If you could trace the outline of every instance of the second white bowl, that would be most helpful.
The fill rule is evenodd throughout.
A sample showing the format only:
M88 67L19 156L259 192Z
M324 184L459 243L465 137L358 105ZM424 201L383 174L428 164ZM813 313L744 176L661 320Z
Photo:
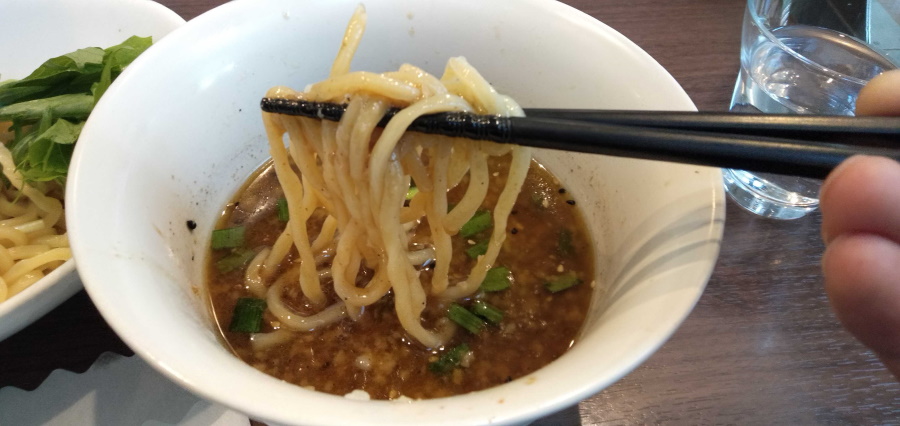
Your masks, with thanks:
M166 7L148 0L0 0L0 40L4 41L0 46L0 81L26 77L46 60L84 47L106 47L118 44L132 35L152 36L156 41L183 24L184 20ZM45 314L81 289L74 262L70 260L40 280L4 302L0 302L0 341L18 331Z

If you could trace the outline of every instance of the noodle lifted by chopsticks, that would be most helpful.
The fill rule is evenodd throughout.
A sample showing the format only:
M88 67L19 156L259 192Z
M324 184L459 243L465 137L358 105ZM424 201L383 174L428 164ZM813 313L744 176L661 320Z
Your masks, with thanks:
M396 313L405 331L428 348L442 346L452 335L454 326L444 322L437 331L426 329L420 320L429 294L447 299L458 299L474 294L497 258L505 238L507 220L528 171L531 156L529 148L478 141L457 141L449 138L405 133L408 124L421 115L450 111L468 111L484 114L522 115L522 109L508 97L500 95L462 57L450 59L440 80L411 64L388 73L350 72L350 63L364 32L366 15L361 5L352 17L329 78L300 93L285 87L273 87L266 97L303 99L324 102L348 102L347 110L339 123L263 112L274 168L286 196L290 218L284 231L272 247L261 252L251 264L245 281L252 292L267 299L268 308L288 330L309 330L347 317L358 318L363 307L373 304L392 291ZM464 280L450 282L451 238L480 208L488 189L488 157L510 154L511 160L507 181L492 212L494 223L488 247ZM281 300L286 286L298 286L307 300L323 308L316 315L301 317ZM460 202L448 211L447 192L468 176L468 185ZM424 227L423 219L427 219L432 243L424 248L409 242L420 226ZM311 238L306 223L322 208L327 215L319 234ZM416 267L424 259L435 261L432 282L423 284ZM300 265L280 272L279 267L294 246L297 251ZM403 107L383 130L375 128L389 107ZM339 300L331 305L322 284L331 281ZM412 179L419 191L405 206ZM361 269L373 271L367 281L361 279ZM261 340L275 341L279 338L256 336ZM330 267L324 261L333 254Z

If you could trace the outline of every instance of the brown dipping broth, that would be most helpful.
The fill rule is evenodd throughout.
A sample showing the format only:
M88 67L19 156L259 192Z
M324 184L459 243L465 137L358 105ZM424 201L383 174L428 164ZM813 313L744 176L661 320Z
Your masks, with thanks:
M533 160L522 190L517 199L507 227L507 237L495 265L510 269L513 281L507 290L486 293L481 291L458 303L466 307L477 298L503 311L504 317L499 327L490 324L477 336L460 327L445 348L427 349L405 334L396 316L390 294L366 309L358 321L349 319L309 332L296 332L290 342L257 352L252 348L248 334L227 331L237 299L252 296L243 284L245 267L221 274L214 263L228 254L226 250L212 250L208 266L208 289L214 316L228 347L240 358L257 369L284 381L340 396L362 388L374 399L393 399L402 396L418 399L443 397L484 389L522 377L540 368L562 355L573 343L588 310L593 284L593 251L586 227L574 200L561 188L557 179ZM286 225L277 218L277 201L283 194L271 164L265 165L226 208L216 229L242 225L246 228L245 247L258 248L272 245ZM491 229L469 238L454 236L450 283L466 278L475 262L464 250L490 237ZM443 375L427 369L444 351L463 343L469 346L470 354L462 365ZM491 185L482 207L492 209L506 180L508 157L490 163ZM429 296L422 323L431 328L439 318L445 317L449 303ZM316 312L303 297L297 286L285 288L284 300L298 313L308 315ZM546 280L573 271L582 283L554 294L544 287ZM262 333L278 329L278 319L266 311ZM465 193L465 181L447 195L451 205ZM422 223L414 240L428 240L428 223ZM318 235L321 218L308 225L310 237ZM432 269L422 269L422 281L427 287ZM337 300L329 281L322 283L332 300ZM289 260L296 258L295 250Z

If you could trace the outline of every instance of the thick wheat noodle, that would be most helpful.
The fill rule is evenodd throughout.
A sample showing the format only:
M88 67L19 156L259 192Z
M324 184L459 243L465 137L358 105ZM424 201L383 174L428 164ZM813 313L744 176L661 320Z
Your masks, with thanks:
M387 165L397 143L410 124L417 118L424 115L450 111L467 111L471 109L463 99L446 94L422 100L404 109L395 115L387 125L370 153L369 162L369 184L371 191L371 197L373 201L377 202L383 199L382 187L379 183L384 181Z
M421 323L420 316L425 307L426 295L419 279L419 275L408 261L406 254L407 249L404 234L400 229L399 214L395 214L393 209L386 208L380 210L379 221L384 246L388 256L387 272L394 292L394 299L395 309L401 324L405 330L417 340L427 347L436 347L442 345L443 341L438 334L425 329ZM390 163L387 168L392 173L388 173L383 181L386 201L390 205L401 205L409 184L409 177L404 178L398 164ZM396 236L400 238L392 238L387 236Z
M269 337L253 336L253 344L266 346L286 339L286 330L308 330L347 317L358 318L362 307L373 303L392 291L396 315L407 333L427 347L438 347L448 340L455 327L448 321L440 320L433 331L423 327L421 316L429 297L416 266L435 260L429 290L435 295L453 300L473 294L494 262L506 235L506 222L530 163L529 149L405 133L409 124L419 116L445 111L471 111L521 116L521 109L509 99L500 95L462 58L450 59L441 80L412 65L402 65L398 71L381 74L348 71L365 25L364 9L359 8L348 28L328 80L311 85L304 94L282 86L271 89L267 96L349 104L340 123L263 113L276 174L287 198L290 220L270 251L257 254L245 278L257 296L272 278L275 282L265 291L269 311L279 319L282 328ZM508 177L493 211L493 229L486 254L480 256L466 281L449 283L449 267L453 251L451 236L479 209L487 193L487 158L513 152ZM339 301L310 316L300 316L282 301L283 287L297 285L305 298L323 307L326 299L322 284L331 284ZM468 176L468 186L459 204L448 214L447 193ZM430 245L410 247L410 239L419 229L422 218L429 222ZM320 233L311 244L306 226L311 217L324 218ZM382 130L375 126L390 106L403 106ZM296 263L285 271L275 272L288 256L291 246L297 250ZM420 192L406 201L412 176ZM325 209L325 216L312 214L318 209Z
M423 97L431 97L443 93L447 93L447 89L439 79L416 66L409 64L402 64L398 72L388 72L384 74L390 76L395 76L400 79L413 83L421 88Z
M319 234L313 242L310 249L315 252L323 250L333 242L337 226L337 219L329 215L324 221Z
M0 241L4 241L8 242L13 246L26 245L28 242L28 235L24 232L17 229L11 226L0 226Z
M380 74L360 71L334 77L326 81L315 84L311 90L320 94L322 98L333 99L340 99L348 92L367 93L387 98L399 102L410 103L416 101L421 95L421 91L416 87L410 84L390 78Z
M350 176L354 181L361 185L365 184L366 168L370 142L376 121L386 113L388 109L388 104L382 100L372 99L364 102L351 102L351 105L360 105L360 121L353 126L350 145L349 170Z
M33 270L23 275L14 281L9 285L9 292L12 294L17 294L24 290L45 276L44 274L37 270Z
M448 186L452 188L457 186L468 173L470 169L469 158L470 160L470 152L475 151L482 151L483 144L479 141L467 141L463 143L454 144L454 149L450 161L448 171Z
M14 228L20 231L24 232L33 236L45 230L50 229L47 225L48 221L45 219L38 219L26 222L14 226Z
M12 258L16 260L19 260L36 256L49 250L51 246L40 244L32 244L28 245L24 245L12 247L9 249L9 253Z
M65 236L65 234L57 234L55 228L49 228L46 227L34 230L27 233L32 239L36 241L43 238L57 236L61 236L59 235ZM64 247L68 247L67 243Z
M284 230L276 240L263 263L261 274L265 279L271 278L278 270L278 266L288 255L293 246L293 242L290 233L291 226L288 223Z
M282 328L273 332L265 333L255 333L250 336L250 341L254 350L259 351L263 351L275 346L289 342L293 337L293 333L290 329Z
M320 123L322 130L322 148L327 157L327 161L322 161L322 168L329 194L356 194L358 197L331 197L333 211L337 220L337 228L347 229L355 223L362 227L375 227L375 223L370 216L365 214L365 206L369 205L370 201L367 197L367 192L349 178L351 155L347 147L361 142L351 138L361 136L355 130L357 126L339 126L334 123ZM372 110L367 112L363 111L361 102L352 100L348 109L350 113L348 119L352 123L358 123L362 120L375 120L379 116L372 114ZM360 250L370 264L376 262L377 254L368 244L354 242L352 246ZM354 315L359 312L353 309L348 309L348 313ZM369 137L362 141L364 146L368 147ZM374 125L368 127L369 133L374 129ZM343 141L349 140L349 143L338 143L339 139Z
M321 141L315 135L311 135L311 126L300 126L300 121L290 120L285 117L279 117L289 135L289 145L290 155L304 177L306 188L315 191L320 203L329 211L334 210L331 201L325 194L326 186L321 171L316 162L315 152L322 150Z
M312 302L320 305L328 301L321 286L317 271L317 267L320 263L312 251L306 224L316 207L317 196L309 189L303 193L301 208L296 212L292 210L290 214L293 217L298 217L297 224L292 231L292 235L294 238L294 244L299 250L301 259L299 284L303 292ZM288 206L292 204L292 200L288 200Z
M429 197L431 202L426 204L425 210L428 221L435 253L436 262L431 285L431 294L441 295L449 287L449 274L452 255L452 244L450 236L444 229L443 224L448 208L447 193L448 189L447 182L447 176L452 146L448 143L435 145L431 150L432 160L434 162L432 183L433 191L425 194L426 201Z
M31 204L25 205L20 204L8 199L4 197L0 197L0 215L7 217L15 216L19 216L25 214Z
M335 194L347 193L352 194L358 194L357 187L351 176L347 171L351 168L350 160L351 154L351 147L357 142L352 138L359 133L354 131L357 126L341 126L336 122L322 123L322 137L326 142L323 146L326 153L332 157L327 161L322 161L323 169L329 172L325 179L331 185L329 189L330 193ZM342 205L345 216L348 220L353 213L362 210L362 204L366 200L361 200L357 197L335 197L336 203ZM356 100L352 100L347 109L349 122L358 124L361 120L360 116L362 112L362 103ZM339 143L347 140L351 141L348 143Z
M507 182L495 206L493 216L494 220L493 229L486 253L478 258L477 263L472 269L467 279L457 284L446 292L445 296L449 298L458 298L467 296L477 291L487 272L492 266L506 237L506 225L517 195L525 179L531 159L530 153L518 149L513 151Z
M268 310L277 317L281 324L294 330L301 331L310 331L318 327L338 321L346 315L346 309L343 303L338 302L333 304L316 314L308 316L303 316L298 314L286 306L281 298L282 289L287 280L277 280L268 290L266 299Z
M329 122L321 122L318 139L322 141L322 148L320 152L323 156L319 166L322 172L323 180L325 184L325 194L337 194L344 193L337 175L340 170L336 170L336 165L335 163L338 158L338 153L334 152L338 149L334 131L338 127L337 123ZM329 198L332 203L330 212L337 217L340 229L346 226L351 219L351 207L347 205L347 200L344 200L339 197L330 196Z
M350 70L352 59L356 52L361 41L366 26L367 16L364 12L364 6L358 6L347 25L337 57L334 61L329 75L332 77L347 74Z
M4 246L0 245L0 271L8 271L15 263L15 261L9 252L9 250Z
M359 256L354 257L354 249L361 232L356 224L351 223L344 229L336 247L331 269L334 288L338 296L344 303L348 305L348 313L353 313L358 310L361 305L357 299L351 300L351 296L356 296L350 288L356 288L356 277L360 264L361 260Z
M8 283L16 280L29 272L37 269L49 263L56 261L64 261L71 258L71 252L69 248L55 248L30 258L21 260L2 275L2 278Z
M426 202L424 197L416 197L410 200L409 206L405 206L400 213L400 219L402 223L411 223L425 215L425 206Z
M52 235L48 235L36 237L33 238L33 242L39 244L45 244L55 248L60 247L69 247L68 236L64 234L60 235L54 234Z
M65 234L61 234L58 228L62 228L63 205L60 200L44 193L52 183L41 183L36 186L27 184L15 168L11 153L5 145L0 144L0 167L9 185L0 190L0 251L0 302L15 295L42 278L49 272L72 257Z
M27 211L22 215L14 217L8 219L0 220L0 227L10 227L15 228L24 224L37 220L38 216L38 209L36 205L32 205L33 207Z
M259 251L249 263L245 272L244 282L250 292L259 298L264 298L266 294L265 279L263 272L265 264L265 261L272 249L267 247Z
M43 221L46 227L51 227L57 224L62 217L63 213L63 207L61 202L54 198L45 195L34 188L26 185L22 190L23 194L28 197L37 205L39 209L45 212L43 216Z
M312 195L305 191L299 177L293 171L290 165L287 153L282 141L283 128L270 122L265 125L269 134L270 148L276 173L286 196L290 220L287 225L291 227L290 234L299 253L300 261L300 270L299 283L304 294L308 298L315 304L322 305L326 303L327 299L321 288L315 269L315 261L310 249L306 226L307 215L302 213L308 210L297 204L305 204ZM270 115L265 115L264 119L275 118Z
M339 257L343 262L343 257L353 256L352 239L358 238L358 231L350 229L347 235L343 236L341 242L350 241L344 248L339 243L332 270L332 276L334 280L335 290L339 298L354 306L366 306L376 302L390 289L390 282L384 276L380 269L376 271L375 275L365 287L361 288L356 286L356 278L359 268L361 259L357 258L349 261L344 265L339 264ZM344 274L339 273L335 274L336 270Z
M445 217L443 221L443 227L446 232L452 235L456 233L465 223L470 218L475 214L487 194L489 181L489 175L487 161L487 156L481 150L471 150L469 153L470 177L467 189L463 197L449 213Z
M401 165L416 183L418 190L429 192L433 190L430 182L428 170L424 164L417 149L419 147L412 143L406 143L401 145L400 156Z

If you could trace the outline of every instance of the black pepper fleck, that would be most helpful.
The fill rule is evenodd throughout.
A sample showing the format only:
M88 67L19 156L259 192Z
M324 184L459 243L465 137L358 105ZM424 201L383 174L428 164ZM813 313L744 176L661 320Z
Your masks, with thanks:
M514 215L517 214L517 210L512 210L510 214Z
M577 201L569 199L571 200L567 200L566 203L570 205L576 205L576 202Z
M518 233L518 229L517 228L513 228L509 231L512 232L510 233L514 235Z
M195 221L191 220L187 220L186 223L186 225L189 231L192 231L197 228L197 224Z
M561 194L565 194L567 192L565 188L559 188L558 192Z

